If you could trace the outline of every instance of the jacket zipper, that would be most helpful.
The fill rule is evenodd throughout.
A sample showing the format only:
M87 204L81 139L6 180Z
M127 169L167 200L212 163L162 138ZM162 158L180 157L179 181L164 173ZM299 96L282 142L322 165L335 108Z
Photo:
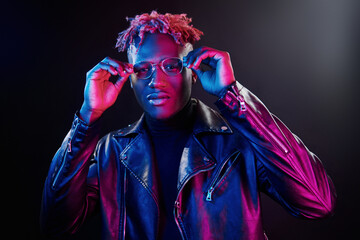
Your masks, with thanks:
M182 227L181 227L179 222L180 216L179 212L180 206L180 201L178 201L179 196L183 188L192 176L189 176L187 180L183 183L177 195L176 200L174 205L174 209L173 213L174 215L175 221L179 230L183 240L185 240L186 239L183 232ZM214 165L209 168L201 170L198 172L196 173L198 173L211 170L216 165Z
M250 114L252 118L256 123L257 125L261 126L262 129L265 129L263 132L269 139L271 141L277 146L278 146L283 153L287 154L289 151L287 147L283 144L277 136L270 131L266 130L266 126L265 128L264 124L258 119L259 118L253 115L255 114L250 111L248 111ZM278 126L276 127L281 131Z
M65 165L65 160L67 156L67 152L68 153L72 151L72 137L75 135L79 125L78 123L75 127L74 131L71 137L69 137L69 140L68 140L66 153L64 154L62 162L55 177L53 181L52 188L54 189L61 172Z
M212 201L212 194L215 188L212 186L211 186L207 192L206 201Z
M179 216L179 213L178 213L180 206L180 202L176 200L175 202L174 209L174 216L176 224L180 232L181 236L183 240L185 239L184 236L183 231L182 233L182 229L178 220Z
M265 130L265 134L286 154L290 151L287 148L272 132L268 131ZM240 91L241 90L237 91L235 88L235 86L232 86L233 91L236 93L236 98L238 101L240 105L240 109L239 113L242 112L247 111L246 104L244 100L239 93ZM252 111L248 111L257 124L266 129L267 128L263 126L265 125L256 117Z
M224 178L229 172L236 160L236 156L235 159L231 164L231 165L227 167L226 171L223 173L222 173L228 162L235 154L239 155L241 153L238 151L229 156L224 162L220 169L217 172L215 176L213 181L212 181L208 190L207 189L206 197L206 201L210 202L213 200L213 196L212 195L214 191L218 185Z
M244 100L241 96L239 92L242 90L237 90L233 84L232 89L235 94L236 98L238 101L240 105L239 104L240 110L241 112L242 110L242 112L247 110L246 105Z

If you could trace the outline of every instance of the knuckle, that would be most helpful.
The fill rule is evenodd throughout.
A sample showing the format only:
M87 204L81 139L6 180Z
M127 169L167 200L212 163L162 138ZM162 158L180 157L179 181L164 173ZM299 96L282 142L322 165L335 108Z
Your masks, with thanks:
M103 61L107 61L110 60L110 56L109 58L108 56L104 58Z
M106 63L102 62L101 62L93 69L95 70L107 68L108 66Z

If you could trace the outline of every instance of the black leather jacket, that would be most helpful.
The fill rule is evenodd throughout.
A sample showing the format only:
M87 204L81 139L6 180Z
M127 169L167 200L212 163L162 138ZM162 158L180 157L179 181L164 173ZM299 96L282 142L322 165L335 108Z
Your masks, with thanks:
M222 114L218 113L197 100L196 117L193 133L183 151L178 176L178 196L174 206L174 217L183 239L266 239L262 226L259 194L264 191L296 217L319 218L333 214L335 202L335 190L320 161L278 118L270 113L257 97L238 83L232 85L224 96L216 103ZM98 141L98 124L88 126L76 116L71 129L53 159L44 187L41 218L42 230L49 235L61 235L75 232L83 224L84 220L96 211L101 213L103 239L159 239L161 216L158 195L159 178L154 161L149 136L145 129L143 117L137 122L124 129L110 133Z

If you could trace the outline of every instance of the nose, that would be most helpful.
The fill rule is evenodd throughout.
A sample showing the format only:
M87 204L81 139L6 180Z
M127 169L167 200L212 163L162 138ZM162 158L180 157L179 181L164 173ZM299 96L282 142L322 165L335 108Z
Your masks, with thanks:
M151 81L149 82L149 86L152 88L162 88L166 87L167 83L167 77L165 73L161 70L159 65L155 65L154 68L153 72L151 76Z

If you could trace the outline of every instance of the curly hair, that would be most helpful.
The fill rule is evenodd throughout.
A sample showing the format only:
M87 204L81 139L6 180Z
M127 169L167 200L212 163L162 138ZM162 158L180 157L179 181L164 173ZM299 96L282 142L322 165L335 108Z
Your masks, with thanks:
M195 44L194 43L200 40L200 36L203 35L203 32L195 28L191 25L189 25L193 19L187 17L186 14L172 14L168 13L164 14L160 14L156 11L152 11L151 14L145 13L140 15L136 15L135 18L130 18L126 17L127 21L130 21L130 25L129 28L119 33L116 44L115 48L118 48L119 52L125 51L129 46L137 44L137 41L139 41L138 46L141 46L145 35L145 33L163 33L168 34L173 37L176 43L183 46L187 43Z

